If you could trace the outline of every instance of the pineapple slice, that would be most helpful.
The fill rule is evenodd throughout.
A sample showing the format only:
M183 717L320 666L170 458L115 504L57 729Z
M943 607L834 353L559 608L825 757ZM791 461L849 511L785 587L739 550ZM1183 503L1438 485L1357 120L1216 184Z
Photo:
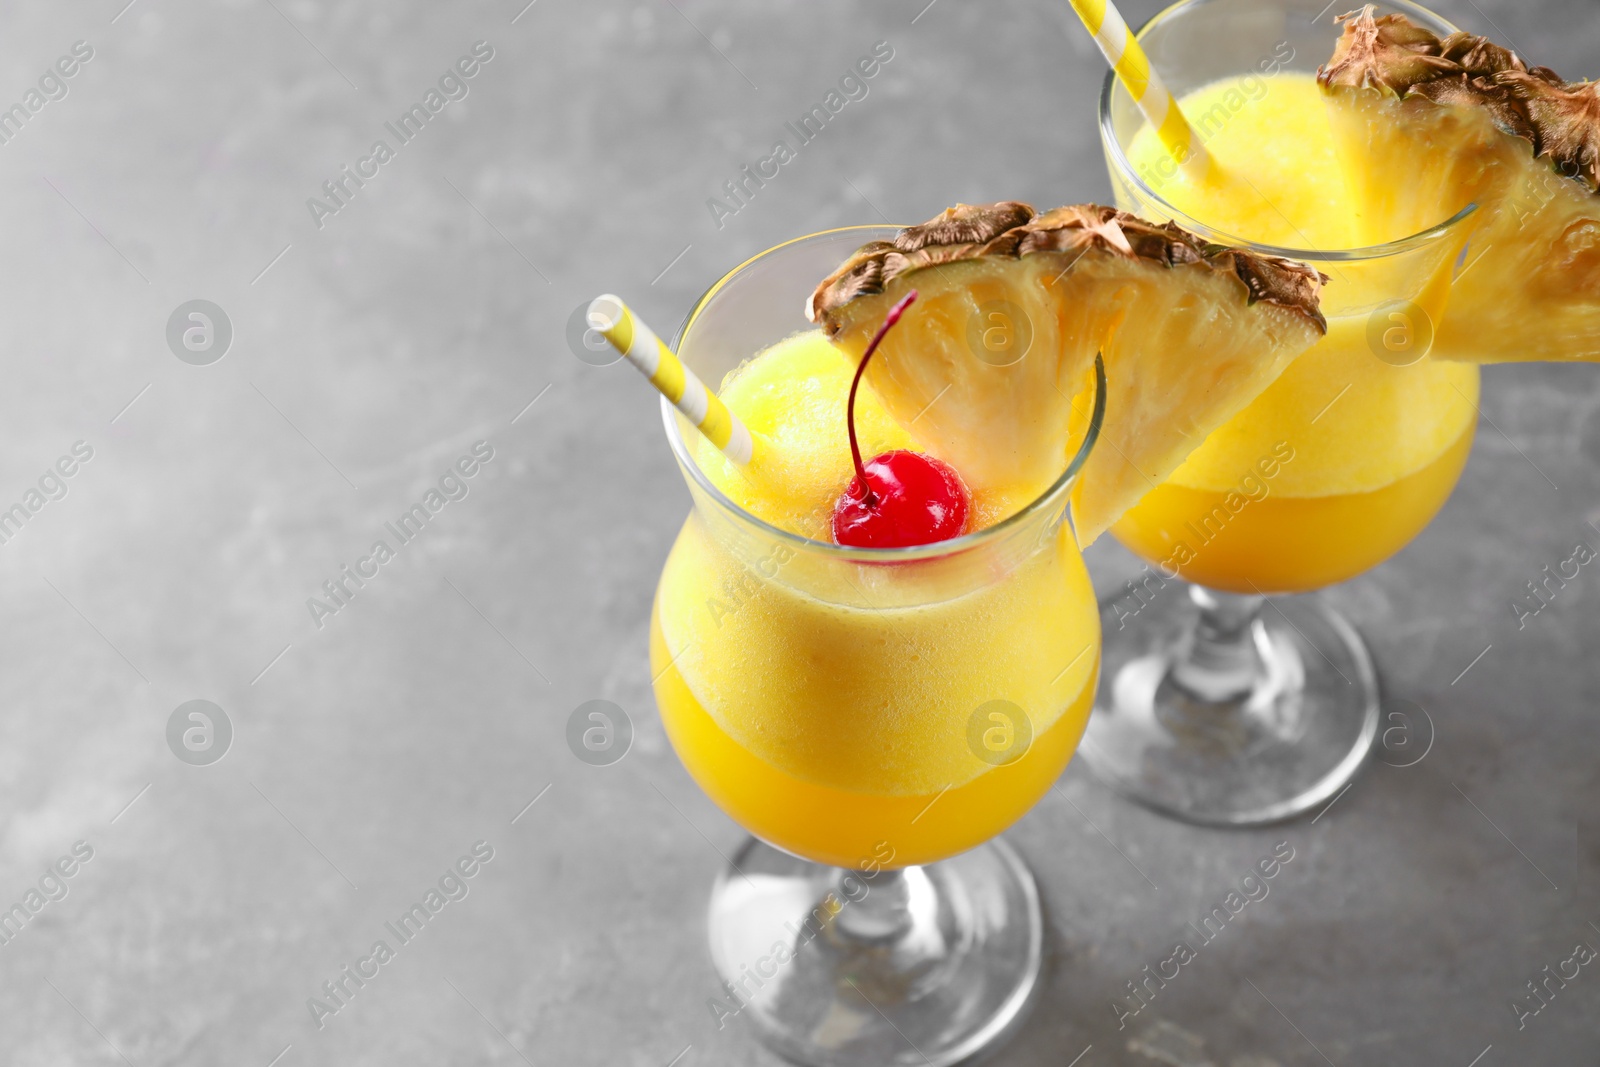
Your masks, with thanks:
M1370 243L1397 239L1436 224L1471 203L1478 204L1475 225L1431 353L1436 358L1481 362L1536 360L1600 360L1600 199L1595 196L1600 163L1600 85L1565 82L1545 67L1527 68L1518 56L1484 38L1458 32L1442 39L1398 14L1375 17L1370 6L1342 18L1346 26L1329 63L1318 72L1352 192L1362 206L1363 237Z
M1065 468L1069 444L1088 413L1086 384L1097 353L1103 353L1107 382L1106 412L1100 436L1074 491L1074 517L1080 541L1087 545L1171 473L1206 436L1250 402L1327 330L1317 302L1324 277L1303 265L1203 243L1171 223L1159 227L1113 208L1079 204L1037 215L1027 204L959 205L889 241L866 244L816 289L806 312L855 361L891 305L915 287L919 302L883 342L866 374L891 415L931 452L951 462L970 484L1043 490Z

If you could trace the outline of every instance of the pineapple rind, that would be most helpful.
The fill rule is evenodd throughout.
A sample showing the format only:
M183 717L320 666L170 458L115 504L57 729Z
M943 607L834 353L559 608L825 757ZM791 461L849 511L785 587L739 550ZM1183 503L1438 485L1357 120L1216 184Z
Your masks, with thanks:
M1565 81L1547 67L1528 68L1519 56L1483 37L1460 31L1441 38L1398 13L1374 18L1372 4L1362 9L1339 17L1345 28L1328 63L1318 71L1318 80L1327 89L1374 89L1402 100L1418 96L1440 105L1477 108L1487 114L1503 132L1529 142L1535 157L1547 159L1557 171L1584 184L1592 192L1600 187L1600 84Z

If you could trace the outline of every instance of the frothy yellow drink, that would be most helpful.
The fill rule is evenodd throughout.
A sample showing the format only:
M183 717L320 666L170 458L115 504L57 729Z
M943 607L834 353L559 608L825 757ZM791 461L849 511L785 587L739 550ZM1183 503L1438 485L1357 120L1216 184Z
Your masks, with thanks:
M1120 540L1164 570L1209 587L1236 592L1293 592L1318 588L1362 573L1406 546L1442 506L1464 467L1475 429L1479 382L1477 366L1423 358L1406 366L1413 331L1428 329L1426 313L1442 311L1443 278L1405 278L1405 263L1394 265L1395 283L1414 282L1411 308L1389 309L1355 294L1371 279L1332 264L1324 298L1329 333L1238 415L1206 439L1171 476L1112 528ZM1181 108L1201 129L1214 164L1208 171L1172 167L1158 138L1146 127L1129 146L1129 161L1150 187L1180 211L1242 241L1293 248L1340 249L1362 244L1361 206L1348 192L1320 91L1312 75L1286 72L1269 79L1252 76L1212 84L1184 97Z
M849 867L875 862L896 866L931 862L977 846L1016 820L1050 788L1079 742L1092 702L1100 648L1095 598L1070 528L1019 518L980 547L942 560L867 565L840 561L733 517L706 517L698 507L685 524L666 563L656 599L650 643L655 690L668 735L688 771L715 802L750 831L776 846L818 862ZM826 542L829 513L852 473L844 416L851 366L818 331L775 344L733 372L718 394L762 441L755 463L740 469L704 442L692 443L698 464L721 493L747 513L788 532ZM914 446L863 384L855 412L864 454ZM987 527L1028 503L974 486L972 529ZM712 522L735 524L737 530L708 529Z

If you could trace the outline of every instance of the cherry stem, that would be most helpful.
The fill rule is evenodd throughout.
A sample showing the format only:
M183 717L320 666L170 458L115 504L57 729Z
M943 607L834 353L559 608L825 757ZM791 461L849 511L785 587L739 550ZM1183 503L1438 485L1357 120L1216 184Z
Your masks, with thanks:
M861 489L863 502L866 507L873 507L876 501L869 485L858 443L854 419L854 408L858 387L868 363L887 333L899 320L904 311L918 298L917 290L912 290L889 310L883 322L868 344L855 372L848 396L847 407L847 430L854 466Z

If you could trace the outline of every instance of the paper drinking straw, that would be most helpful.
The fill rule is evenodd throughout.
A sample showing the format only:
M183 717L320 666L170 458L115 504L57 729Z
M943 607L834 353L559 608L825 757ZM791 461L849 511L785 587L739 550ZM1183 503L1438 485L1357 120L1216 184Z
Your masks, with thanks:
M618 296L607 294L594 298L587 311L587 325L599 332L728 458L741 465L749 463L753 454L753 441L749 430L659 338L650 328L636 317Z
M1180 163L1205 161L1206 153L1201 141L1182 113L1175 98L1161 80L1124 20L1109 0L1070 0L1072 6L1091 34L1120 80L1174 159Z

